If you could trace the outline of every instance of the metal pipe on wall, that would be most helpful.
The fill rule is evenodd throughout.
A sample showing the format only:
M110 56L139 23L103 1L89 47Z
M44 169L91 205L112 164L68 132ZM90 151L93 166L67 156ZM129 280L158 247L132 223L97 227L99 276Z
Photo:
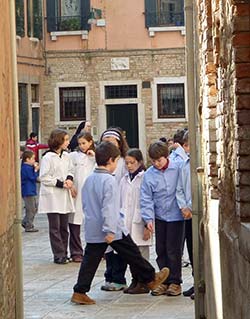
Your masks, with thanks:
M196 35L194 27L195 23L194 18L194 4L193 0L185 0L184 10L185 12L186 40L186 72L187 80L188 102L188 112L189 134L191 169L192 202L192 210L193 218L192 216L193 234L193 245L194 257L193 255L194 267L195 293L195 318L205 318L204 299L204 293L203 254L199 233L200 233L200 221L201 223L203 213L202 208L202 189L201 180L198 175L198 169L201 165L201 162L200 129L198 117L199 93L199 88L197 84L198 80L197 65L194 61L198 59L198 54L196 51Z
M20 319L24 319L23 308L23 292L22 249L21 222L21 215L22 209L20 188L21 190L20 175L20 163L19 156L20 152L19 147L19 120L18 97L18 84L17 69L16 46L16 25L15 4L15 0L9 0L10 10L11 46L12 73L12 85L13 91L12 95L13 99L13 105L14 131L15 153L15 167L16 175L15 173L16 191L16 216L14 224L14 245L16 268L16 318Z

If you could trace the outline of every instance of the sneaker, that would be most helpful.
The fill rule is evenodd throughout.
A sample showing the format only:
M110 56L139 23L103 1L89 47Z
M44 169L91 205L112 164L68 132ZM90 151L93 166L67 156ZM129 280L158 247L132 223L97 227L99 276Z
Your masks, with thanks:
M111 283L109 282L105 282L105 284L101 286L101 290L106 291L110 291L109 288Z
M25 228L25 232L38 232L39 230L33 227L31 228Z
M166 292L167 295L170 296L177 296L181 294L181 286L177 284L171 283L173 284L170 284Z
M151 294L154 296L158 296L166 294L167 288L168 290L168 285L162 284L160 284L157 288L151 291Z
M137 284L137 281L133 279L132 278L131 284L128 286L130 287L124 288L123 293L129 293L129 290L135 288Z
M190 297L194 292L194 287L192 286L191 288L183 292L183 296L188 297Z
M78 293L74 292L71 299L71 302L78 304L82 304L89 305L96 304L95 300L91 299L87 294L83 293Z
M129 289L127 293L130 294L145 294L149 293L150 290L149 289L147 285L142 283L140 283L138 282L136 286L133 288Z
M128 287L127 286L126 284L113 283L109 283L109 285L102 286L101 289L101 290L108 291L120 291Z
M195 293L194 293L189 297L193 300L195 299Z
M147 285L150 290L154 290L155 289L166 280L169 275L169 269L166 267L163 268L159 271L161 272L155 273L155 279L147 284Z
M68 264L69 263L69 259L66 257L62 257L58 258L54 258L54 263L59 264Z

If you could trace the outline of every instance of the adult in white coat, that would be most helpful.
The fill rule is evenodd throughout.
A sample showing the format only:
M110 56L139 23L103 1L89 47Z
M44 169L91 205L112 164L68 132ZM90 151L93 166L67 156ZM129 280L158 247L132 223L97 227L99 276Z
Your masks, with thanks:
M73 165L70 157L67 151L66 151L69 144L69 136L66 131L59 129L55 129L51 133L48 143L50 149L46 153L42 158L39 178L41 183L40 189L38 209L38 213L47 213L49 224L49 230L50 242L54 258L54 262L58 264L64 264L68 263L67 253L68 241L68 221L69 213L73 213L75 209L71 193L71 191L73 184Z
M76 192L75 193L74 204L75 202L75 213L69 215L69 222L70 238L69 243L70 253L72 261L77 262L81 262L83 257L83 250L82 246L80 232L81 234L81 226L84 221L84 214L82 206L81 191L86 179L92 172L95 166L94 140L91 134L87 132L83 132L78 135L78 150L70 153L74 168L74 184Z

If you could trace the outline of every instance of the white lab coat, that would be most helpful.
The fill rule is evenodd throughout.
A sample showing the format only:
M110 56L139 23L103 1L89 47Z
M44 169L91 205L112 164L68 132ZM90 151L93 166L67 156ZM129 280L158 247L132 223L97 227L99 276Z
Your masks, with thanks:
M39 177L41 183L40 188L38 208L38 213L58 213L63 214L72 213L76 211L74 206L73 199L69 190L65 188L61 188L56 186L57 180L64 181L66 180L67 176L74 176L73 164L69 155L65 150L61 155L51 151L45 154L41 161L41 165Z
M132 181L131 181L128 173L123 177L120 183L121 205L121 212L124 216L126 226L131 236L135 243L139 246L147 246L152 245L152 239L146 240L148 241L143 240L144 226L144 222L143 222L140 210L140 188L144 172L143 170L136 175Z
M71 153L70 154L70 158L71 157L74 168L74 184L76 188L77 192L77 196L74 200L75 208L75 214L70 214L69 219L69 223L75 224L78 225L82 225L82 224L84 220L84 215L82 207L82 200L81 191L86 179L92 172L95 166L95 157L93 156L86 155L86 154L80 151L75 151Z

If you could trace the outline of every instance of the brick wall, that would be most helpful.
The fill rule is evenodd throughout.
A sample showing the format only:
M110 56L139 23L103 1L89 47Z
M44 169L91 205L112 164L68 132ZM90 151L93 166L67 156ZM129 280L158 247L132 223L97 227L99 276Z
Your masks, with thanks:
M250 174L250 85L250 5L249 1L211 0L201 0L198 4L199 22L198 20L200 49L200 77L202 132L203 142L202 151L205 170L204 187L204 214L206 223L209 227L210 221L217 212L208 210L210 200L219 199L218 212L220 254L222 283L222 295L224 319L249 318L249 283L247 279L250 275L250 248L246 243L250 241L250 184L249 180ZM210 277L206 283L207 318L217 318L212 309L217 308L214 299L216 284L214 288ZM211 238L205 238L204 251L211 263L215 257L211 251ZM211 266L208 262L205 267L208 273Z

